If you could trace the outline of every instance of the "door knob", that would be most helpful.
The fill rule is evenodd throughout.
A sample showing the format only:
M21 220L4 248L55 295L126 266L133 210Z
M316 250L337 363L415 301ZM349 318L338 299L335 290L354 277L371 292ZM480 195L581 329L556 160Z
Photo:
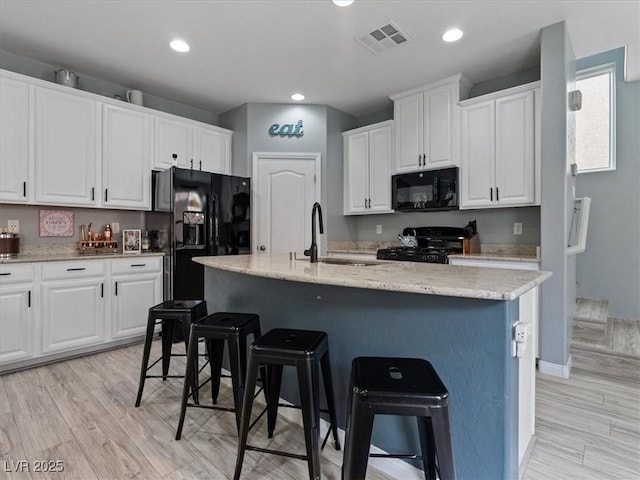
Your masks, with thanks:
M264 245L260 245L259 248L260 251L266 251L266 246Z

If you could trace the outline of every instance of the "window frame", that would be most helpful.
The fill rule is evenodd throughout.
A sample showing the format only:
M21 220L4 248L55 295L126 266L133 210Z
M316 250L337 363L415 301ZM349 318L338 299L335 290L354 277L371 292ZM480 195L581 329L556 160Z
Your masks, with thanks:
M596 168L585 168L581 169L578 162L577 174L599 172L616 171L616 66L615 61L603 64L586 68L576 71L576 89L578 81L606 74L610 74L609 95L609 159L608 166Z

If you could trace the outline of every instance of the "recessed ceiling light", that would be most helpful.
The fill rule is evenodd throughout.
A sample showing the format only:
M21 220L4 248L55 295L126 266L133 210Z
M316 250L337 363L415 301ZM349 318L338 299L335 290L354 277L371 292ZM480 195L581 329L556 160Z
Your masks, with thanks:
M333 4L340 7L346 7L351 5L352 3L353 5L354 0L332 0Z
M301 101L305 99L305 97L304 95L299 93L294 93L296 94L291 95L291 99L295 101Z
M187 52L190 50L190 46L184 41L179 39L177 39L170 42L170 47L174 50L178 52L183 53Z
M442 36L442 40L446 42L454 42L462 38L464 33L460 30L455 28L453 29L447 30Z

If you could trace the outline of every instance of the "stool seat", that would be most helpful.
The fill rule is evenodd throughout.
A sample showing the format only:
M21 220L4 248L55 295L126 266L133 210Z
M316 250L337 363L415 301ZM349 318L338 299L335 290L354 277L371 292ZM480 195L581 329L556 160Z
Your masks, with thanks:
M148 313L147 326L140 375L139 386L135 406L140 406L146 378L160 378L164 379L178 377L182 378L182 375L169 375L170 358L177 355L172 353L174 327L178 324L184 340L186 351L190 325L194 322L207 315L207 306L205 300L168 300L149 308ZM159 322L162 326L161 334L162 340L162 356L149 366L149 361L155 328ZM160 361L162 361L162 375L149 375L147 371ZM193 382L197 384L197 357L194 361L196 365ZM197 401L197 394L194 392L194 401Z
M432 365L427 360L412 358L380 357L357 357L352 361L350 397L347 409L347 424L343 465L343 480L356 480L365 479L374 418L376 414L411 416L416 417L422 455L410 454L378 454L370 456L400 458L422 458L425 478L429 480L455 480L455 469L452 439L448 409L449 405L449 393Z
M259 316L251 313L221 312L217 312L199 320L193 324L193 328L196 328L199 332L206 333L210 332L224 334L233 333L243 329L249 323L256 320L259 321Z
M320 451L324 446L330 434L333 433L335 450L341 450L337 429L337 421L330 364L328 338L326 333L319 331L288 329L273 329L253 343L249 350L249 360L244 400L242 407L241 424L239 432L238 453L234 479L239 480L241 473L245 451L250 450L295 458L307 461L310 479L320 479ZM265 365L267 369L267 421L268 437L271 438L275 429L278 407L279 399L282 376L284 366L292 366L296 367L300 398L300 407L302 414L306 451L306 455L301 455L247 445L247 441L253 398L251 393L254 389L258 370ZM321 371L331 425L324 441L320 446L320 418L319 385Z

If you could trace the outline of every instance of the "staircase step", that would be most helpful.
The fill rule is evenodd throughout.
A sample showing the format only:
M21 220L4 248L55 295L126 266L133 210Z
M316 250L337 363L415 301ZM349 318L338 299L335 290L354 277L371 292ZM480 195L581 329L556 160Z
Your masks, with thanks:
M601 300L585 298L577 298L574 319L583 322L589 322L593 323L606 324L608 316L608 300Z
M613 355L574 347L571 354L572 362L572 369L605 375L640 384L640 357L624 356L619 354Z
M604 342L607 337L607 323L585 321L574 319L573 326L573 339L591 340Z

